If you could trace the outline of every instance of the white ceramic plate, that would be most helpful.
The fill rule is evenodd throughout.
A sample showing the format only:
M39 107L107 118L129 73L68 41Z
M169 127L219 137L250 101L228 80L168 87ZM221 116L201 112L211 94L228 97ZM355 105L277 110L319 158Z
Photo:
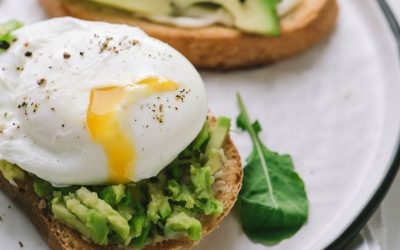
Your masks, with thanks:
M384 188L379 190L380 194L376 195L378 188L390 179L387 175L390 169L394 173L396 169L391 167L399 147L398 142L400 127L400 78L395 39L389 29L385 18L377 3L373 0L342 0L338 25L331 37L299 57L267 67L226 73L202 72L208 90L211 108L216 114L236 117L238 111L235 100L235 93L240 91L253 117L258 118L263 126L262 139L271 149L289 153L293 156L297 170L305 181L310 203L310 216L307 224L294 237L268 249L324 249L335 241L334 247L341 245L348 234L352 234L361 226L374 207L370 202L372 198L383 196ZM26 249L46 249L47 247L25 215L8 199L0 193L0 240L2 249L19 249L20 240ZM204 239L196 249L265 249L265 246L251 243L242 232L235 213L231 213L216 232ZM0 21L10 18L18 18L28 22L40 20L44 16L33 0L4 0L0 6ZM246 135L233 131L233 137L244 159L248 155L251 145Z

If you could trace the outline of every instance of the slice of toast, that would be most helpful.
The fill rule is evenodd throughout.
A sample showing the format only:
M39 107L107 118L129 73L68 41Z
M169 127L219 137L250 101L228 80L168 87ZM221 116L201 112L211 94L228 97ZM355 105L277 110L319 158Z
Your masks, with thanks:
M123 23L140 27L150 35L164 41L174 47L184 55L196 66L200 68L227 69L259 65L273 62L296 55L314 45L329 34L333 28L338 14L338 6L336 0L301 0L299 6L281 19L281 35L277 37L272 37L248 34L235 29L219 26L214 26L192 29L164 25L134 18L131 13L87 1L75 0L39 0L49 16L72 16L88 20L105 21L116 23Z
M36 195L33 190L32 181L17 181L18 187L11 185L0 172L0 189L6 193L11 198L22 206L38 229L44 240L48 242L49 247L53 250L91 250L122 249L117 247L101 247L83 239L79 233L62 224L54 220L48 208L45 207L45 202ZM241 187L243 172L240 157L236 148L231 139L227 137L223 147L226 157L226 161L219 174L214 185L215 197L224 203L224 212L220 215L211 217L207 217L202 220L202 234L204 236L216 229L221 221L231 210L236 200ZM180 239L166 240L156 244L146 246L143 250L171 250L190 249L197 243L184 238ZM215 123L215 118L211 118L210 121Z

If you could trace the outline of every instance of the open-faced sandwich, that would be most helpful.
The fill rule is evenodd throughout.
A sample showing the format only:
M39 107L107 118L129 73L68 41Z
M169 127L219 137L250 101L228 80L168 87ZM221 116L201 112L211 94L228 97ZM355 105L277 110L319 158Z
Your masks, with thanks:
M84 19L106 21L116 23L123 23L140 27L149 34L166 42L180 51L197 67L224 69L243 67L268 63L295 55L312 46L328 35L334 26L338 11L336 0L39 0L44 8L50 16L73 16Z
M215 229L234 204L242 183L242 171L239 154L229 137L230 119L209 115L204 85L201 78L193 66L173 48L148 36L138 28L122 25L83 21L71 18L58 18L19 28L18 23L9 23L0 30L0 188L21 204L52 249L112 249L116 248L155 249L189 249L205 235Z

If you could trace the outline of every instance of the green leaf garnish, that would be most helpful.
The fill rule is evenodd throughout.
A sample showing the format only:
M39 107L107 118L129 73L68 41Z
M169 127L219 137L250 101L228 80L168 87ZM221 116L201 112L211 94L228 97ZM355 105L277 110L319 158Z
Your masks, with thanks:
M261 141L258 135L261 130L261 127L258 121L252 123L249 116L242 99L238 93L237 97L240 113L237 119L237 126L249 133L253 144L253 149L246 161L246 165L244 169L244 176L242 189L239 195L240 217L243 229L249 238L253 241L269 245L278 243L283 240L292 236L302 227L307 220L308 216L308 202L304 184L302 180L294 170L293 162L289 155L283 155L270 151Z

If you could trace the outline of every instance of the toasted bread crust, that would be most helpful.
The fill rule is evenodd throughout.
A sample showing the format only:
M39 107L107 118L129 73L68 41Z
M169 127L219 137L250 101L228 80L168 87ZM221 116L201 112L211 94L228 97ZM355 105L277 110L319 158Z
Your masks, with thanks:
M122 249L115 247L100 247L83 239L80 234L71 229L66 226L55 221L47 208L41 208L41 199L34 193L32 181L18 181L18 187L12 186L3 176L0 171L0 189L6 193L9 197L21 205L23 209L27 212L31 220L35 224L43 238L52 250L105 250ZM220 216L208 217L202 220L203 230L203 237L218 227L220 221L229 213L235 202L241 187L243 174L240 157L236 148L230 138L227 137L223 147L227 159L222 169L222 176L216 178L217 183L223 181L225 188L230 192L224 192L224 190L215 190L215 194L217 199L223 202L224 206L224 211ZM146 246L143 250L177 250L190 249L197 243L186 239L175 239L161 242L155 245ZM213 117L210 122L216 122Z
M79 0L39 0L49 16L72 16L88 20L105 21L116 23L123 23L140 27L150 35L166 42L186 56L196 67L212 69L228 69L253 66L270 63L293 56L314 45L329 34L335 25L338 13L338 6L336 0L303 0L297 8L281 19L281 35L277 37L270 37L248 34L235 29L219 26L215 26L193 29L168 26L134 18L130 13Z

